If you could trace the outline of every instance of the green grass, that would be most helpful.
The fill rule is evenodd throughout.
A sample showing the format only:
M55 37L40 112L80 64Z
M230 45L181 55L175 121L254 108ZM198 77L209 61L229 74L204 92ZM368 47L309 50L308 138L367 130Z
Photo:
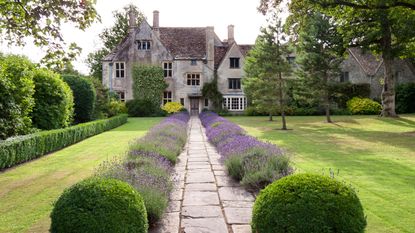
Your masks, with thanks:
M261 139L270 141L286 149L291 156L297 172L308 172L329 174L329 169L334 170L337 178L351 184L356 189L364 207L368 220L367 233L402 232L415 232L415 115L404 115L397 119L386 119L373 116L337 116L333 117L335 124L324 123L324 117L288 117L287 122L291 130L285 131L278 130L281 126L279 117L273 122L267 121L267 117L229 117L228 119L242 126L248 133Z
M128 148L128 143L132 140L144 135L149 128L159 122L162 118L129 118L128 122L122 126L95 136L56 152L36 160L18 166L0 173L0 232L48 232L50 221L49 215L52 209L52 204L60 195L64 189L81 180L91 175L96 167L103 161L118 155L122 155Z

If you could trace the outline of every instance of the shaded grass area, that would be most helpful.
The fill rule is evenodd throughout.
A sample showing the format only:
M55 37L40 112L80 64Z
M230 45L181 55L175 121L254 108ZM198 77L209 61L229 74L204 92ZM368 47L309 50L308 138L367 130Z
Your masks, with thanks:
M124 153L128 148L128 144L131 140L144 135L148 129L159 122L163 118L129 118L127 123L119 127L90 138L61 150L36 160L18 166L0 173L0 232L48 232L50 224L49 215L52 209L52 204L60 195L64 189L81 180L91 175L100 163L107 159Z
M334 124L324 123L324 117L287 117L288 127L294 130L285 131L277 130L281 127L279 119L273 122L267 121L267 117L229 117L228 119L240 125L250 134L258 137L263 140L270 141L286 149L291 156L297 172L308 172L329 174L331 169L337 178L351 184L356 189L364 207L368 221L367 232L373 233L400 232L415 232L415 115L403 115L397 119L386 119L375 116L333 116Z

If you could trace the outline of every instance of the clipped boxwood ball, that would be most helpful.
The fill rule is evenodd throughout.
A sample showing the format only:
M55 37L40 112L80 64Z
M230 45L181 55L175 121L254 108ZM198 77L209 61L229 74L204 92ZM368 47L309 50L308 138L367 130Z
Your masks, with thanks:
M363 233L366 226L366 220L362 206L354 190L350 187L342 183L331 178L319 175L309 174L295 174L278 180L271 184L261 191L256 200L253 209L252 228L253 232L260 233L341 233Z
M148 229L147 215L143 200L139 194L128 184L118 180L112 179L90 178L76 184L65 190L57 201L51 214L51 232L57 232L61 233L72 232L87 232L92 233L97 232L116 233L129 232L146 233Z

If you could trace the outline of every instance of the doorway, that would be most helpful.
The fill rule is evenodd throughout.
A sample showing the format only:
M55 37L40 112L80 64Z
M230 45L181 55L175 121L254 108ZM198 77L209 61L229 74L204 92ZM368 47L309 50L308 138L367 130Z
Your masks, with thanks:
M199 98L190 98L190 114L193 116L197 116L199 113Z

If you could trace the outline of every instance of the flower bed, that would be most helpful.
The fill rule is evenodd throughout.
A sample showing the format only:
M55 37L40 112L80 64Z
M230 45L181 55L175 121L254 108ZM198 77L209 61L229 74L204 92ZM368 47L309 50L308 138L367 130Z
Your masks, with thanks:
M256 190L261 189L267 185L280 178L291 174L293 169L291 168L289 158L285 155L284 151L279 148L274 144L260 141L254 137L246 135L244 130L237 125L223 118L212 112L204 112L200 114L201 121L206 130L206 134L210 142L215 145L225 164L228 172L231 176L239 181L248 188Z
M120 115L111 118L80 124L66 128L54 130L44 131L32 134L10 138L4 141L0 141L0 169L11 167L16 165L42 156L46 154L63 148L90 137L114 128L119 126L127 122L127 115Z
M140 194L143 198L147 211L148 220L150 225L159 220L167 207L169 194L172 188L172 183L170 178L176 159L183 149L187 138L187 123L190 116L186 113L177 113L167 118L157 125L150 129L146 135L132 143L129 150L124 158L106 162L100 166L95 175L103 177L119 179L126 182L133 186Z

